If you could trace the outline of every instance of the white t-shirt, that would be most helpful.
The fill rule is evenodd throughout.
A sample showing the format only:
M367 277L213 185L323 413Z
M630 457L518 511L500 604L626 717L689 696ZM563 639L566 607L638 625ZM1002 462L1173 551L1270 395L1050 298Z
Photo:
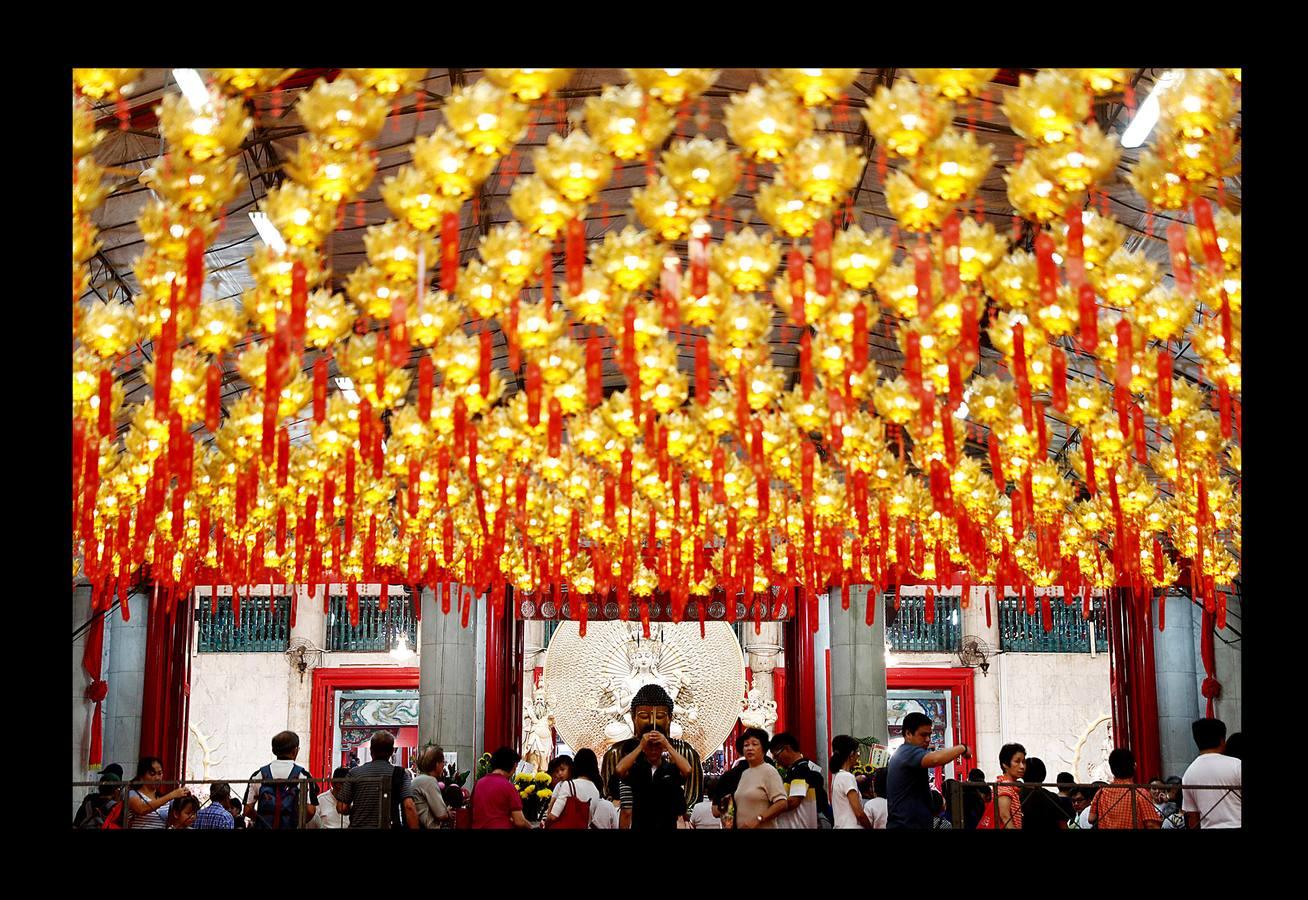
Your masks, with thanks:
M590 819L593 824L601 795L599 789L587 778L581 778L568 781L563 781L559 783L553 794L550 810L550 815L561 816L566 808L568 798L573 796L573 792L575 787L575 795L580 801L589 802Z
M865 802L863 806L865 813L871 822L874 829L885 829L888 816L888 802L885 798L875 797Z
M722 829L721 820L713 814L712 801L707 799L703 799L693 806L690 817L690 828L695 829Z
M619 825L619 813L617 807L607 799L602 798L592 803L591 826L596 829L617 829Z
M1088 806L1078 814L1076 821L1079 829L1093 829L1094 827L1089 821L1090 806Z
M835 829L856 829L862 827L850 806L847 794L852 791L857 796L858 788L856 779L852 772L843 769L834 776L832 783L831 796Z
M348 828L349 816L340 814L337 810L335 798L330 790L319 795L319 803L317 807L318 827L329 829L339 829Z
M1183 810L1187 813L1199 813L1201 828L1240 828L1242 817L1242 800L1240 790L1224 791L1216 789L1208 790L1194 790L1187 787L1183 792ZM1242 763L1239 759L1216 753L1205 753L1199 755L1186 770L1182 779L1184 785L1230 785L1237 788L1242 785Z

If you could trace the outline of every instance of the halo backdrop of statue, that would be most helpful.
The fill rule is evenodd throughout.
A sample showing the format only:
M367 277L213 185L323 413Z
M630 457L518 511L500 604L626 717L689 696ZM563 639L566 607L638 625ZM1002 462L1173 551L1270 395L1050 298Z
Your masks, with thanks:
M578 622L560 622L547 651L542 680L556 729L571 748L591 747L599 755L613 744L633 736L630 712L631 699L644 684L658 684L674 699L673 724L670 737L688 741L702 757L717 750L736 724L745 690L743 654L733 629L728 623L708 622L702 639L698 623L652 623L650 638L643 638L640 623L589 622L586 639L580 638Z

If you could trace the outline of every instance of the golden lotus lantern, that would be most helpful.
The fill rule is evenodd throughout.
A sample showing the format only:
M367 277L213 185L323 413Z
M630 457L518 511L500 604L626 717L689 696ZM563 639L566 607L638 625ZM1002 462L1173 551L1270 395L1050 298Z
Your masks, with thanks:
M297 70L289 68L214 68L212 72L214 79L223 89L233 94L241 94L257 91L270 91Z
M334 206L308 188L293 181L288 181L269 190L264 199L264 208L268 218L288 244L297 247L318 247L334 227Z
M494 227L480 238L479 254L484 264L491 270L510 288L520 288L537 272L552 247L549 240L531 233L514 221Z
M354 314L340 294L320 289L311 292L306 299L305 332L305 344L321 350L325 350L346 337L351 331L354 321Z
M808 107L825 106L841 98L846 88L856 80L859 70L855 68L823 68L815 69L780 68L768 70L769 83L795 94Z
M134 345L141 335L132 306L116 303L104 303L94 302L85 305L78 331L78 339L104 361L110 361L123 354Z
M685 203L676 189L664 177L650 182L645 188L637 188L632 191L632 205L642 223L664 241L674 241L682 239L690 234L692 220L700 214L694 208Z
M889 175L885 181L887 205L903 230L911 232L925 232L938 229L954 205L940 199L903 172L896 170Z
M1121 248L1102 264L1087 273L1097 293L1113 307L1128 307L1157 283L1159 276L1157 264L1147 259L1142 251L1130 251Z
M980 223L971 217L964 217L960 224L958 251L958 268L960 281L967 284L975 283L1001 263L1008 249L1008 240L999 234L990 223ZM946 252L942 235L933 239L933 248L936 258L943 259Z
M674 108L686 102L695 100L716 81L720 74L720 70L700 68L629 68L626 73L650 97L666 106Z
M792 94L772 86L753 85L746 94L732 94L724 113L724 123L732 141L742 149L748 158L760 162L776 161L782 158L798 143L811 133L812 125L810 116L800 114Z
M1044 224L1063 217L1069 206L1080 206L1083 196L1064 190L1057 182L1042 173L1036 155L1027 155L1021 163L1011 168L1003 175L1008 186L1008 197L1014 208L1021 216Z
M834 294L821 294L816 289L816 274L811 263L805 263L804 268L803 294L805 309L805 322L821 322L834 301ZM772 295L774 303L789 318L793 318L795 300L792 286L788 275L777 276L773 283Z
M240 188L243 176L239 172L237 159L216 157L200 162L189 162L183 167L173 165L166 158L162 167L146 169L139 177L140 183L155 190L177 207L185 207L196 213L217 215L235 196Z
M1088 209L1081 211L1082 231L1082 255L1086 271L1100 266L1110 258L1124 242L1127 234L1126 230L1113 216L1105 216ZM1056 251L1065 259L1069 256L1068 239L1068 227L1065 220L1054 222L1052 228Z
M551 133L545 147L536 150L534 154L535 169L548 185L570 202L585 203L593 201L612 176L613 161L610 155L583 130L574 130L565 139Z
M798 238L811 235L817 222L830 217L833 210L830 205L818 203L806 199L802 192L785 178L779 175L775 180L761 186L756 196L755 206L762 219L775 230L793 238Z
M713 247L711 257L713 269L738 291L751 292L761 290L776 269L780 261L780 248L773 242L770 233L760 234L749 229L743 229L726 235L723 241Z
M1221 254L1224 264L1228 269L1239 270L1242 262L1241 217L1240 213L1232 213L1220 207L1215 207L1213 218L1217 247ZM1197 260L1203 260L1205 256L1198 228L1192 226L1186 230L1186 244L1189 254Z
M235 303L219 301L202 304L197 312L195 324L188 335L199 349L214 356L219 355L234 345L246 332L248 318L243 308Z
M439 126L428 136L415 138L412 151L413 163L430 181L436 190L445 197L467 199L473 196L480 185L489 175L496 165L495 157L471 152L454 132L443 126Z
M75 95L73 99L73 140L72 145L74 158L78 159L91 153L104 137L105 133L96 128L96 119L89 106Z
M1045 69L1033 76L1022 75L1017 89L1007 95L1001 107L1014 130L1029 143L1036 145L1056 144L1072 138L1090 113L1090 99L1081 86L1065 73L1057 70Z
M197 110L189 99L177 93L164 96L159 108L159 126L170 152L178 152L195 161L226 157L235 154L253 125L253 119L247 115L241 103L228 101L223 95L210 92L205 103Z
M547 95L566 86L575 70L568 68L486 68L485 73L487 79L497 86L506 90L518 100L527 103L538 100Z
M613 155L624 161L644 156L663 142L674 126L673 116L663 104L647 104L644 93L636 84L631 84L621 87L608 85L598 97L588 98L585 105L587 127L592 136Z
M334 146L329 141L318 138L302 139L285 163L286 172L297 182L304 185L323 202L332 206L357 195L371 183L376 165L369 156L350 146Z
M1130 85L1130 70L1125 68L1075 68L1068 70L1068 74L1079 81L1098 96L1102 96L1124 91Z
M910 68L909 73L917 82L926 86L951 100L955 100L979 96L986 86L998 72L998 68Z
M442 222L445 215L458 213L463 198L448 196L437 191L423 171L413 167L404 167L399 173L384 180L381 190L382 199L392 214L413 229L424 232L433 232Z
M892 154L905 158L914 158L922 148L939 136L951 120L951 106L920 86L906 80L898 80L892 88L879 87L875 95L867 99L867 109L862 112L870 130L880 144Z
M1158 283L1136 300L1132 317L1135 325L1146 329L1151 339L1163 341L1179 340L1192 322L1196 305L1193 297L1187 298L1178 291Z
M350 78L341 77L330 83L320 78L297 102L295 109L309 132L332 148L339 150L353 150L361 147L376 136L383 127L388 110L386 101L375 93L365 90Z
M143 70L139 68L73 68L72 73L74 83L80 93L94 100L101 100L106 98L117 99L124 89L133 83Z
M1120 157L1116 136L1106 136L1095 123L1079 125L1069 140L1040 148L1033 156L1037 168L1069 194L1080 192L1106 179L1114 170Z
M1164 210L1179 210L1187 208L1195 197L1207 193L1204 187L1190 182L1172 170L1168 162L1149 150L1143 150L1127 178L1132 187L1151 207Z
M529 108L516 100L506 91L494 85L487 79L471 85L459 88L448 95L443 106L446 122L471 150L479 154L498 157L506 155L526 133Z
M431 236L408 227L403 222L389 221L382 224L370 226L366 229L363 238L369 263L374 266L388 279L400 284L408 285L416 283L418 274L418 262L421 255L431 266L438 259L435 241Z
M906 378L900 376L892 381L884 381L873 391L873 400L877 413L885 420L897 425L903 426L917 418L920 403Z
M590 253L593 267L606 278L618 289L624 291L638 291L646 289L656 281L661 270L664 250L649 233L629 225L620 232L609 232L602 243L592 245Z
M563 296L564 305L569 309L578 322L589 325L599 325L604 323L610 314L609 280L593 268L588 266L583 271L582 290L575 294L565 290Z
M464 317L463 309L458 302L442 292L432 293L424 291L419 294L418 301L408 307L406 329L409 339L417 346L428 348L433 346L458 328Z
M510 210L514 217L532 232L547 238L553 238L564 232L568 221L584 217L585 206L571 203L551 188L539 175L517 178L511 190L509 200Z
M691 139L675 141L660 157L659 170L688 203L701 209L725 200L734 188L739 176L739 154L729 149L727 142L720 140L712 141L702 136L697 136Z
M930 143L914 158L913 177L916 182L934 193L939 200L954 201L966 199L975 193L993 164L993 153L989 144L979 144L971 133L947 127L938 138Z
M344 70L344 74L362 87L388 99L417 92L421 87L428 71L426 68L355 68Z
M824 205L833 205L841 202L857 183L864 169L864 156L861 148L846 144L840 134L830 134L823 136L814 135L799 142L785 160L786 179L797 188L807 201Z
M1195 139L1214 134L1226 127L1236 110L1234 90L1230 82L1217 68L1188 68L1179 70L1178 75L1161 95L1159 102L1159 123L1164 132L1174 132L1186 138Z
M855 224L836 234L831 247L832 269L837 278L856 290L866 290L893 259L894 249L888 236L880 229L873 229L871 233L865 232L859 225Z

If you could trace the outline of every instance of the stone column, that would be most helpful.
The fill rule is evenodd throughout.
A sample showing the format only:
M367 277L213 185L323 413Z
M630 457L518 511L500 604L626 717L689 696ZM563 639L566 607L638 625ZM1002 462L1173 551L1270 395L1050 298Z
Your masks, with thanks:
M131 620L124 623L118 610L109 614L106 626L106 642L110 648L105 679L108 684L108 694L104 704L103 743L103 757L106 764L116 762L123 767L125 780L134 776L139 754L149 596L139 593L129 596Z
M302 679L299 672L287 665L287 728L300 736L302 747L308 749L311 737L313 670L306 671ZM321 588L315 593L306 591L302 586L297 586L292 600L296 603L296 622L290 633L292 641L298 637L306 639L315 647L322 649L326 644L326 631ZM318 776L325 777L330 776L330 770Z
M475 668L477 621L480 617L480 602L473 602L468 628L461 628L457 601L452 602L451 614L441 614L439 592L449 588L442 584L434 589L427 588L422 591L422 611L419 640L420 644L419 664L420 670L419 745L434 741L444 749L458 754L457 763L460 770L473 769L479 749L474 718L477 683Z
M91 616L90 587L82 586L74 589L72 593L73 606L72 623L73 629L83 628L82 633L73 641L72 654L72 735L71 778L75 781L98 781L98 773L87 770L91 728L94 705L86 697L86 690L91 681L81 663L90 629L85 627ZM72 815L89 789L75 789L72 793ZM104 659L108 659L109 641L109 632L106 628L103 645ZM102 673L107 673L107 664L102 664ZM105 765L112 760L105 758ZM107 741L103 749L107 750Z
M1159 726L1160 752L1163 775L1182 774L1196 753L1191 731L1191 723L1204 713L1198 690L1202 675L1202 668L1196 660L1194 636L1197 628L1193 607L1188 597L1178 595L1164 595L1160 602L1166 602L1165 630L1154 632ZM1201 676L1196 678L1196 666Z
M760 708L754 714L762 718L764 728L772 735L776 732L776 720L775 707L768 708L768 704L776 704L772 674L778 663L782 648L781 623L761 623L760 631L756 635L752 621L744 624L744 649L747 655L746 662L753 675L753 683L748 689L752 695L749 699Z
M850 605L848 610L842 609L838 589L829 594L831 670L830 698L832 735L848 734L858 738L871 737L883 744L888 743L886 695L884 615L877 615L873 627L865 624L866 604L878 602L878 596L865 585L849 587Z

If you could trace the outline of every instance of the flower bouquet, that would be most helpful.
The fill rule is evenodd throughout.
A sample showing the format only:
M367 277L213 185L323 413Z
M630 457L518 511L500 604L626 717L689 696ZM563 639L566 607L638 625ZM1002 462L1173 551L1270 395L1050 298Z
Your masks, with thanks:
M514 784L522 799L524 816L528 821L537 822L543 819L549 806L549 801L552 796L551 778L547 772L537 772L533 773L519 773L514 776Z

